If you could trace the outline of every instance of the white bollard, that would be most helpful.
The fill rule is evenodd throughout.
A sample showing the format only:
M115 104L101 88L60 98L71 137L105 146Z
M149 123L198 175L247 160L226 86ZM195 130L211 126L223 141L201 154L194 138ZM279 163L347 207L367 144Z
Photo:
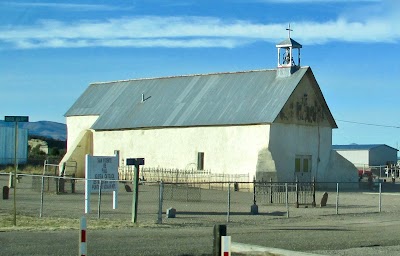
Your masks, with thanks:
M221 236L221 256L231 256L231 236Z
M87 255L86 238L86 227L87 229L86 221L86 217L84 216L82 216L80 222L80 227L79 244L79 255L81 256L85 256Z

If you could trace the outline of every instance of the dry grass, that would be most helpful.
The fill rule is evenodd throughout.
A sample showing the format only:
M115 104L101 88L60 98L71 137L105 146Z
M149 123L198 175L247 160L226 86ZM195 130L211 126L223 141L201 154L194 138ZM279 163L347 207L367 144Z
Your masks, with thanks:
M27 166L19 166L18 171L18 173L29 174L42 174L43 172L43 167L41 166L29 165L25 165ZM15 169L13 166L7 166L5 167L0 167L0 172L6 173L10 173L10 172L14 173Z
M78 230L80 227L80 219L63 218L45 217L40 218L35 216L26 216L18 214L16 219L17 224L15 227L13 224L14 219L12 214L0 214L0 232L23 230L29 231L30 230L40 231L69 230ZM114 228L112 229L126 228L136 228L140 227L145 228L150 228L159 227L159 225L154 222L142 222L139 224L135 224L131 222L127 221L115 220L107 219L87 218L87 227L93 230L96 229L107 229ZM170 226L164 224L163 227L166 228Z

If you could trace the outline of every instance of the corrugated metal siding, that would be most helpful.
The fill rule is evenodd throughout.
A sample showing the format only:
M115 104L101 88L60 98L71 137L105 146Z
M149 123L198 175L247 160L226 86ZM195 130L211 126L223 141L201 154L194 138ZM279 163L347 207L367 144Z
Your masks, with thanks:
M276 70L266 70L230 73L224 73L148 79L122 81L92 84L68 111L65 116L86 115L101 115L92 128L96 130L121 129L152 127L202 126L211 125L232 125L266 123L273 122L297 85L308 69L306 67L299 70L289 77L281 78L276 78ZM145 101L141 102L143 92Z
M10 127L0 127L0 164L13 164L15 156L15 129ZM27 163L27 158L28 152L27 154L28 142L28 129L18 129L18 148L17 157L19 163Z
M382 146L375 147L370 150L369 155L369 164L372 165L385 165L389 163L393 164L398 162L397 161L397 149L390 147L386 145L380 145Z

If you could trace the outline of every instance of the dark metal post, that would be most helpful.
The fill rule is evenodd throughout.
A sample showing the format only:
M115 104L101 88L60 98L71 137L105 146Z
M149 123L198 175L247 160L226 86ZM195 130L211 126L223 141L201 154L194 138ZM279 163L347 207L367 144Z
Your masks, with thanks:
M218 225L214 225L214 229L213 236L214 234L213 241L213 256L220 256L221 254L221 236L226 236L226 230L227 232L226 225L222 225L216 224Z
M44 202L43 198L44 194L44 176L42 176L41 179L41 197L40 212L40 217L44 216L43 215L43 206Z
M75 193L75 174L72 174L71 181L71 193Z
M338 213L339 203L339 183L337 183L337 188L336 203L336 214L340 214Z
M253 205L257 204L256 203L256 180L254 176L253 181Z
M138 198L139 180L139 165L137 164L134 165L135 170L134 181L134 189L132 207L132 221L133 223L137 223L137 218L138 202Z
M296 202L295 204L296 208L299 208L299 182L297 178L296 179L296 187L295 185L296 191Z
M99 180L99 185L98 200L98 219L100 219L101 209L101 194L102 180Z
M158 224L162 224L162 215L163 199L163 195L164 185L163 181L161 181L159 187L159 203L158 218L157 222Z
M289 202L288 187L288 183L285 183L285 197L287 214L287 218L289 218Z
M253 205L251 205L250 210L250 214L255 215L259 214L258 213L258 207L256 203L256 180L254 176L253 181Z
M133 178L133 186L134 192L133 190L132 207L132 221L133 223L137 223L137 218L138 200L139 180L139 167L140 165L144 165L144 158L127 158L126 161L126 163L128 166L133 165L135 169L135 174Z
M228 201L227 216L227 221L229 224L230 220L230 207L231 205L230 206L231 201L230 203L231 199L231 191L230 193L231 188L231 184L229 181L228 186Z
M270 178L270 184L269 188L270 196L270 202L272 205L273 201L273 190L272 186L273 186L272 182L272 178Z
M312 193L313 199L312 206L315 207L316 207L316 195L315 197L316 189L316 184L315 177L313 177L312 184Z
M382 210L382 183L379 183L379 212L383 211Z

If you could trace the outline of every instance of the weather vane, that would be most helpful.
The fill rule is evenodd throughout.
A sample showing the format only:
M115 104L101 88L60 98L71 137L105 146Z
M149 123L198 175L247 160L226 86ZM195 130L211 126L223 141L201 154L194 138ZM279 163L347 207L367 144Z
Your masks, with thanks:
M288 33L289 39L290 37L290 32L294 30L291 29L290 23L289 22L288 28L285 29L289 32Z

